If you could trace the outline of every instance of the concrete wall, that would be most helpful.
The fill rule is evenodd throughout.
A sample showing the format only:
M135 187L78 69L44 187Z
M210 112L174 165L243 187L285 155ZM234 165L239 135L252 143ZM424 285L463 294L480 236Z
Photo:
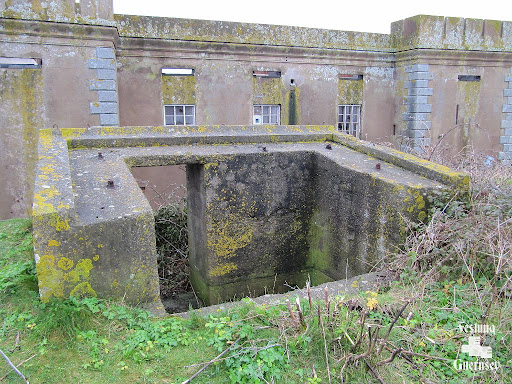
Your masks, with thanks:
M406 232L405 219L415 222L427 219L429 197L448 198L453 188L463 193L469 188L469 177L406 154L363 142L337 132L330 126L194 126L179 128L151 127L95 127L88 129L43 130L39 142L40 158L37 165L33 215L35 259L41 297L45 302L53 297L90 296L122 298L131 303L144 303L156 309L160 308L153 214L150 205L130 172L129 168L187 164L188 217L191 281L197 294L207 303L214 303L242 295L280 291L285 283L303 285L310 275L313 284L365 273L384 252L402 243Z
M196 104L196 124L252 124L254 104L281 104L281 124L290 123L290 112L295 117L295 124L324 124L337 125L337 103L351 103L340 98L338 74L362 74L363 138L370 140L386 139L390 141L393 122L393 68L389 66L374 66L368 59L366 65L343 66L339 59L332 59L331 63L320 65L314 63L314 54L298 63L290 63L286 56L270 57L265 64L253 60L245 53L236 53L235 60L216 55L204 60L173 58L170 51L169 58L147 57L152 49L146 45L145 51L128 52L121 49L118 59L120 114L120 125L132 125L163 124L163 104L172 104L164 100L174 100L175 104ZM188 87L173 87L172 97L164 92L161 85L169 77L160 75L163 67L191 68L195 70L193 89L194 97L190 100ZM281 79L262 79L253 77L253 70L272 70L281 72ZM290 111L290 94L295 94L294 108ZM177 81L185 81L183 76Z
M90 104L99 101L96 92L90 91L91 81L97 80L96 69L89 69L88 60L96 58L96 50L98 46L113 46L113 30L109 27L92 28L81 25L71 25L10 19L3 21L2 36L3 40L0 44L0 57L29 58L41 59L42 64L40 68L0 68L0 75L2 79L0 86L0 106L3 112L0 118L0 140L2 151L0 158L0 177L5 181L0 188L0 218L23 217L30 214L32 196L39 129L55 126L64 127L81 127L100 124L99 115L91 113ZM43 43L39 34L44 34Z

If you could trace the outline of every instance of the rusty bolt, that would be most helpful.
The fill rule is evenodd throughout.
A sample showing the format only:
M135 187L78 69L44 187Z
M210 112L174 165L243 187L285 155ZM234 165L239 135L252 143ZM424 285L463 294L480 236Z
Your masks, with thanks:
M104 157L102 153L103 152L98 152L98 159L104 159Z
M114 180L109 179L107 182L107 188L114 188L115 184L114 186Z
M330 143L327 143L325 147L326 149L331 150L332 150L332 147Z
M381 163L376 163L376 169L379 170L381 169Z

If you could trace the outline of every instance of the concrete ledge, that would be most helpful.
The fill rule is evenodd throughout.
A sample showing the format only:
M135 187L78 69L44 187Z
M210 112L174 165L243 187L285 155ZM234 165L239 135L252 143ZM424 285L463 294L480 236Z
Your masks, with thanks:
M272 306L285 305L287 300L294 303L297 297L302 300L308 298L307 292L305 288L300 288L281 294L267 294L254 298L245 298L239 301L233 301L201 308L186 312L172 314L179 317L187 318L193 314L201 316L206 316L210 314L215 314L219 312L228 311L250 303L258 305ZM325 289L327 288L330 296L336 296L355 295L362 292L371 291L375 291L381 286L381 276L376 273L369 273L342 280L340 280L326 283L310 288L312 300L323 300L325 296Z
M413 155L393 149L377 145L359 140L348 135L337 134L333 137L333 141L338 142L353 149L375 157L382 160L419 174L427 178L441 182L464 191L468 191L470 184L470 176L462 172L454 172L449 168L442 165L425 160Z

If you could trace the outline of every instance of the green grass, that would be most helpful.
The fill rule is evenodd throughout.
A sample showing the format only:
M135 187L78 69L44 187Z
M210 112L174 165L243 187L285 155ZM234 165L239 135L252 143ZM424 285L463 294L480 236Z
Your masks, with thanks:
M378 383L361 358L353 357L367 351L369 343L365 328L379 329L378 338L382 339L405 300L411 301L391 332L387 341L408 351L450 361L417 356L399 356L391 363L379 365L381 361L390 357L390 351L384 350L379 356L375 349L365 358L385 383L461 383L465 382L500 383L512 382L512 373L507 367L494 372L467 373L454 370L450 362L459 356L461 347L468 339L456 331L460 322L475 323L480 321L481 311L472 280L465 276L427 283L413 278L415 271L408 271L408 283L396 282L376 293L365 292L353 297L330 297L329 311L325 302L317 302L311 311L307 300L301 303L306 326L294 324L286 306L274 307L257 306L247 300L245 305L225 313L220 312L205 318L194 316L186 320L172 316L156 319L146 312L117 303L93 298L65 300L42 304L38 298L32 251L31 226L29 220L0 221L0 347L10 358L20 369L32 383L180 383L194 374L201 367L192 365L208 362L231 345L224 359L210 366L193 381L199 383L258 383L263 382L288 383L328 383L323 334L316 308L320 305L326 340L332 383L340 383L340 373L348 356L353 356L342 372L346 383ZM497 334L490 340L494 358L506 366L511 358L511 339L512 305L509 299L499 296L489 315L488 324L496 324ZM5 383L22 383L5 362L0 359L0 378L6 374ZM352 344L360 335L363 309L365 313L361 344L352 351Z

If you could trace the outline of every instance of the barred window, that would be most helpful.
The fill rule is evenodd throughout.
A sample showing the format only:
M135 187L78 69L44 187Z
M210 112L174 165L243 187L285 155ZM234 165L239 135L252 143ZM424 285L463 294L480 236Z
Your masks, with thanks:
M338 130L344 133L352 135L358 138L360 137L361 125L361 105L338 105Z
M195 125L195 105L164 105L164 119L165 125Z
M280 105L254 105L253 112L253 124L257 125L264 124L273 124L277 125L280 124Z

